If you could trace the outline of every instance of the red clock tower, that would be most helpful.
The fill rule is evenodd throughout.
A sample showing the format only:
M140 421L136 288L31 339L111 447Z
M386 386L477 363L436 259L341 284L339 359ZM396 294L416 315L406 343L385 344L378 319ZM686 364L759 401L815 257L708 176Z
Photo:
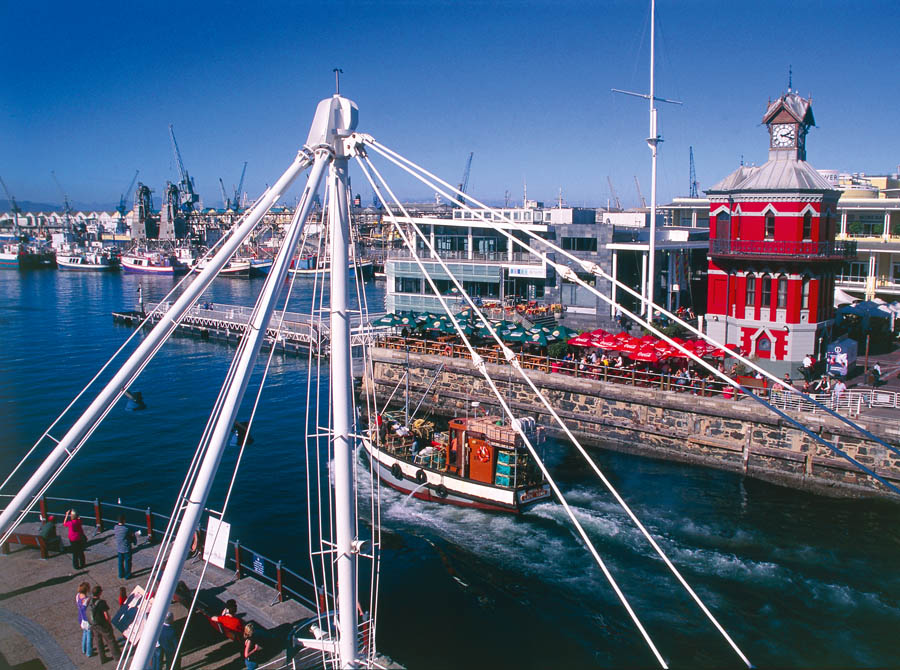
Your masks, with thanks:
M835 242L836 210L839 194L806 160L807 130L815 124L810 102L791 91L770 103L762 120L769 130L769 160L760 167L742 166L705 192L710 198L710 237L707 314L707 333L718 341L737 344L761 361L765 367L779 374L797 366L806 354L821 355L830 339L834 314L833 303L835 270L845 258L855 256L855 242Z

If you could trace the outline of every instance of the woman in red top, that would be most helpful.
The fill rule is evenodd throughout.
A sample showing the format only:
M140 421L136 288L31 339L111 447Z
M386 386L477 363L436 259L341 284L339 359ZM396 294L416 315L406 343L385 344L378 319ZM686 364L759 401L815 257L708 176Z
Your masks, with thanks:
M87 541L78 513L73 509L66 512L63 524L68 530L68 537L73 557L73 569L82 569L85 565L85 558L84 551Z

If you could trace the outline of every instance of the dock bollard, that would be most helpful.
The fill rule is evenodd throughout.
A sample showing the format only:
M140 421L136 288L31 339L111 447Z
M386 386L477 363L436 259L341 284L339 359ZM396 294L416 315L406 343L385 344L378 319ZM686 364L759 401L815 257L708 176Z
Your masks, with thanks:
M95 498L94 505L95 518L96 528L96 532L99 533L104 531L102 515L102 509L101 505L100 500Z
M39 502L40 514L42 519L48 519L46 498L42 496Z
M235 540L234 544L235 546L235 558L236 568L235 575L237 579L242 579L241 554L241 549L239 540Z
M276 575L277 583L278 601L283 603L282 569L282 562L279 560L276 565Z
M151 509L148 505L145 515L146 524L146 528L148 543L153 544L154 540L153 535L153 522Z

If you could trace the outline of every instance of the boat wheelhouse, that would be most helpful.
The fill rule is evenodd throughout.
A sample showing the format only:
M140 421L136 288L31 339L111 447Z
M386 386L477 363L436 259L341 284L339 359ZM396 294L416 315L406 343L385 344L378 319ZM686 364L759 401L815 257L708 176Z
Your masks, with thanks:
M122 267L126 273L131 273L165 275L171 275L182 274L188 271L188 267L176 259L174 255L158 252L132 252L122 256Z

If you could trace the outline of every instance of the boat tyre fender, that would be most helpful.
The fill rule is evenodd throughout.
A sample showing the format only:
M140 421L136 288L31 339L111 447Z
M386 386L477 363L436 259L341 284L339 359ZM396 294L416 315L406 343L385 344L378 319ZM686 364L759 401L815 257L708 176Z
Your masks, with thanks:
M415 475L416 482L420 484L424 484L427 480L426 472L422 469L419 469Z
M439 497L443 499L447 497L448 495L448 491L446 487L442 484L441 484L436 488L436 492Z
M403 480L403 475L402 470L398 463L394 463L391 467L391 472L392 476L396 479Z

